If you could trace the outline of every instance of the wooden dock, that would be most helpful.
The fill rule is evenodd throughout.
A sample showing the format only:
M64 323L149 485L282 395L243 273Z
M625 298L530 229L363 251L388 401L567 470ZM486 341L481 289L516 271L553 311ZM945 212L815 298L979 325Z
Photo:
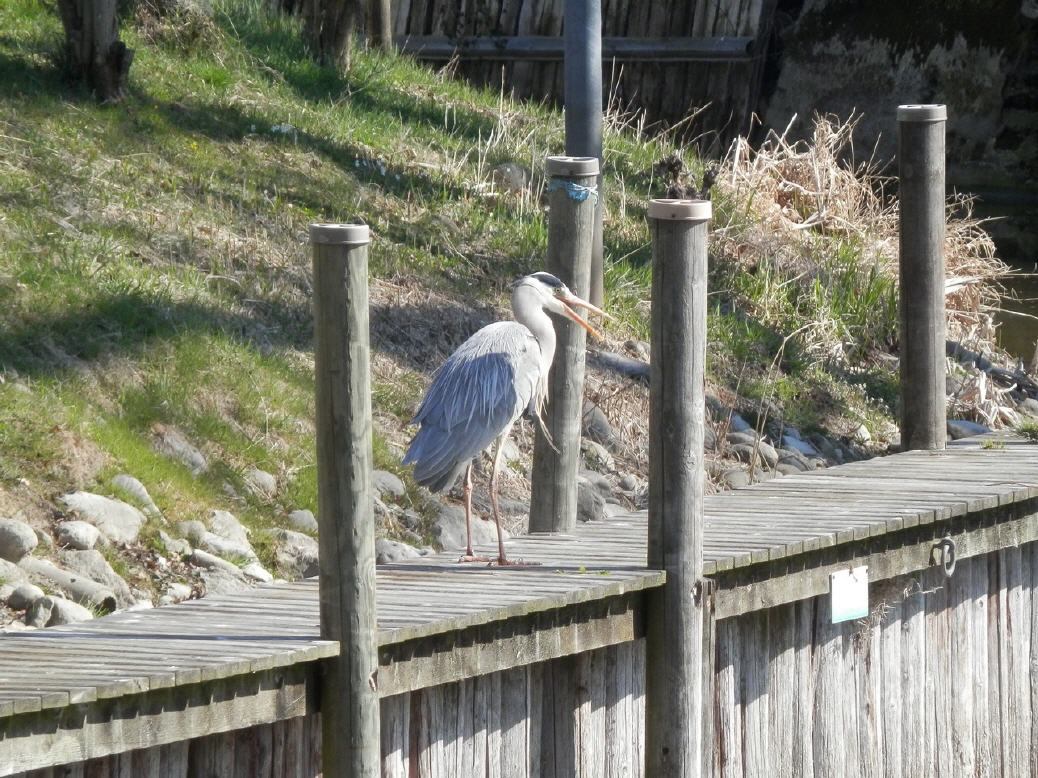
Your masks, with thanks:
M152 749L223 732L293 719L318 710L314 680L321 659L336 654L337 644L319 639L317 581L264 585L249 592L202 599L160 609L118 613L88 623L0 636L0 776L106 757L135 749ZM890 579L932 567L932 546L944 536L954 539L959 561L1038 541L1038 446L1006 437L959 442L942 452L910 452L776 480L707 498L704 560L715 583L715 616L721 620L827 594L829 571L869 563L871 580ZM662 585L663 573L646 569L645 513L631 513L579 527L572 536L525 536L509 540L509 554L541 564L517 569L456 564L453 553L378 567L379 696L386 698L641 640L643 591Z

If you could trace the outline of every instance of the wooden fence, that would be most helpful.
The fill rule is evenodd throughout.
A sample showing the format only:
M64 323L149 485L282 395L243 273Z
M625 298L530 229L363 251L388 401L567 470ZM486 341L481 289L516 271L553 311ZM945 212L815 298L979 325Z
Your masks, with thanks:
M651 0L602 0L605 81L614 108L644 110L648 120L667 127L683 122L682 130L691 137L705 132L704 146L724 149L737 132L746 130L758 98L776 0ZM564 0L486 0L475 4L454 0L398 0L394 12L394 31L400 45L422 56L441 60L456 49L460 58L459 73L478 83L501 87L521 97L561 102L563 94L561 44ZM532 53L533 59L516 60L523 52ZM489 51L498 49L503 55L494 60ZM684 122L694 111L700 111L694 120Z

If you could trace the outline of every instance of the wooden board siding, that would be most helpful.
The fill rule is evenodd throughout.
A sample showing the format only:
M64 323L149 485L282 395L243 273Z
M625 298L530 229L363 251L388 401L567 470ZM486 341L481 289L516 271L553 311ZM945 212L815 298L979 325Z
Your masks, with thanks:
M703 110L685 129L691 138L708 131L707 144L723 150L738 132L745 132L750 115L756 108L761 73L776 4L773 0L656 0L649 3L626 0L602 0L602 37L641 39L692 38L755 38L750 60L730 62L603 62L606 96L612 96L621 110L644 109L649 121L673 125L685 119L696 109ZM410 37L442 36L452 40L520 36L561 36L564 0L489 0L460 8L456 0L400 0L395 15L394 35L400 40ZM562 102L563 92L561 61L461 60L457 71L468 79L539 101L546 99Z
M916 778L920 776L1013 778L1034 775L1038 729L1038 642L1038 542L960 561L950 580L936 569L872 583L870 618L832 626L827 597L818 597L721 620L716 627L714 765L718 778L880 778ZM636 641L384 698L381 703L383 775L389 778L477 777L526 778L632 778L643 775L644 641ZM316 778L319 770L319 713L99 759L49 771L24 772L19 778L74 776L162 778L237 776L256 778Z
M914 452L771 482L706 499L705 555L717 586L717 758L730 775L787 774L921 775L935 765L946 773L1024 775L1038 767L1038 736L1032 643L1038 644L1035 550L1038 533L1038 457L1034 446L1008 440L998 448L959 442L941 453ZM616 657L644 633L643 591L662 583L662 573L645 569L645 515L633 513L578 527L572 536L526 536L508 541L510 554L541 563L534 567L501 569L455 564L456 555L444 554L378 569L381 694L385 700L415 694L384 732L384 749L411 760L422 738L442 737L410 722L461 703L470 719L452 725L486 733L479 750L498 753L579 754L588 773L627 763L626 742L642 747L642 697L611 707L600 702L614 689L640 687L642 678ZM310 680L337 645L319 639L316 581L303 581L148 611L121 613L84 624L0 636L0 775L219 734L225 744L236 727L271 726L271 750L293 730L278 725L318 706ZM922 590L885 598L884 616L864 642L852 639L855 628L826 623L827 572L864 557L875 581L889 580L906 589L905 573L928 569L933 540L947 535L957 543L959 566L947 587L935 588L932 570L921 577ZM542 726L519 726L513 710L521 696L511 687L525 689L525 712ZM952 677L988 680L982 692L949 685ZM265 764L267 740L241 749ZM423 696L424 687L440 688L443 697ZM559 679L588 679L572 689ZM515 765L501 756L501 775Z
M720 621L717 632L717 773L720 778L811 776L818 778L949 776L996 776L1011 778L1033 775L1038 731L1038 645L1033 642L1038 618L1038 542L959 561L950 580L936 569L871 584L871 618L832 626L827 595Z
M644 707L644 641L639 641L385 698L381 702L382 774L387 778L632 778L642 775L643 741L640 729ZM59 768L21 773L16 778L98 777L103 778L316 778L320 771L319 713L149 749L142 749Z

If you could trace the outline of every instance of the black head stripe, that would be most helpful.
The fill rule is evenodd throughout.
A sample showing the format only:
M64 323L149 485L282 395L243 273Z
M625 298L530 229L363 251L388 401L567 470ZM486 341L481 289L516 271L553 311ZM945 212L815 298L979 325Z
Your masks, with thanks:
M553 275L543 271L531 274L531 277L535 278L546 285L553 288L558 289L562 288L564 285L560 279Z

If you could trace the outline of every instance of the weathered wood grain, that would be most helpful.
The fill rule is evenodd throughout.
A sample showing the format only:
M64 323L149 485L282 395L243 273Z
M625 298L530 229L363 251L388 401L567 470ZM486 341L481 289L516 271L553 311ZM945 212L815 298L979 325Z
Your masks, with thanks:
M370 349L368 311L368 254L369 232L367 226L313 224L309 230L313 256L316 418L320 581L320 632L323 639L339 641L339 653L326 662L323 677L324 778L376 778L379 772L379 732L377 626L375 603L375 574Z

